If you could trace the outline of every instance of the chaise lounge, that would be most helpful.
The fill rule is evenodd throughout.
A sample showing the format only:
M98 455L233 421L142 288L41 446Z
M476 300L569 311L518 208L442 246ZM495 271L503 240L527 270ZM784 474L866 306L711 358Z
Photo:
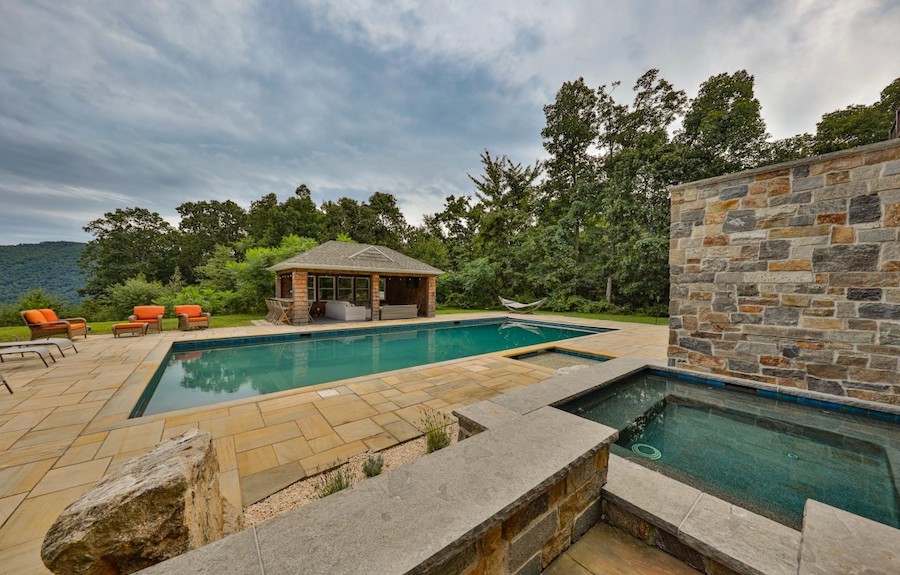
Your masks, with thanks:
M129 322L134 323L142 323L147 324L148 329L153 328L159 333L162 329L162 320L165 313L165 306L146 305L148 306L135 306L133 314L129 318Z
M4 363L6 361L2 358L9 356L19 355L23 357L27 354L36 354L41 358L46 368L49 367L48 359L54 362L56 362L48 348L41 346L32 346L34 347L6 348L0 349L0 363Z
M30 331L32 340L62 335L70 340L79 335L87 336L87 319L79 317L59 319L53 309L27 309L20 312Z
M209 312L203 312L201 306L197 305L176 305L174 309L178 320L178 326L179 330L186 331L194 329L204 329L209 327L209 322L211 315Z
M22 341L4 342L0 343L0 349L12 349L37 347L48 348L54 345L62 357L65 357L64 349L70 348L77 353L79 352L70 339L62 338L48 338L38 341Z

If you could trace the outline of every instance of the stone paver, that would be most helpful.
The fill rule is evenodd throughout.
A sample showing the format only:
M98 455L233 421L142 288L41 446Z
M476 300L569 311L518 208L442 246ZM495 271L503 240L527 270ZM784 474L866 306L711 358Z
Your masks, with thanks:
M49 526L68 504L129 457L141 454L161 440L198 427L214 434L221 473L220 482L224 496L237 506L245 506L305 476L321 471L358 453L382 449L421 435L417 427L424 407L447 411L547 379L554 371L503 357L510 352L467 358L258 397L129 420L128 415L173 341L286 333L335 329L331 326L263 326L211 329L200 332L165 332L135 339L96 335L75 342L79 351L46 368L38 362L11 358L0 367L16 393L0 396L0 566L20 574L47 573L39 558L40 545ZM666 327L535 315L535 319L614 328L618 331L548 345L611 357L627 355L664 361L669 331ZM450 320L450 318L391 321L390 325ZM452 320L498 316L502 314L453 315ZM373 327L370 322L343 327Z
M544 570L544 575L696 575L700 573L660 549L645 544L625 533L605 523L597 523L577 542Z

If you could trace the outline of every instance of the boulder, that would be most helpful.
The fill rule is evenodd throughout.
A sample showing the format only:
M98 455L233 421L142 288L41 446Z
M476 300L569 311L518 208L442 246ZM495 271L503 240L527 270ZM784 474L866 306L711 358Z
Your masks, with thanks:
M218 464L211 435L197 430L191 430L158 445L148 453L130 460L68 506L48 531L41 550L41 556L46 566L56 574L114 575L131 573L224 537L225 514L236 512L219 494Z

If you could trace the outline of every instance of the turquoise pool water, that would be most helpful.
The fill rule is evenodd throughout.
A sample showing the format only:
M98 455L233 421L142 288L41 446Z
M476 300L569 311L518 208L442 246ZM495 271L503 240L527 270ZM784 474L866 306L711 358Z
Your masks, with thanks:
M493 320L489 321L447 322L417 326L378 328L309 334L293 334L287 338L248 338L240 340L178 343L163 363L131 414L135 417L293 389L348 378L588 335L610 330L534 322Z
M621 430L612 452L799 530L807 497L895 527L900 527L900 426L898 422L834 411L819 402L803 406L780 395L781 400L761 396L750 388L749 393L726 389L720 384L705 385L651 372L614 384L588 396L567 403L562 409Z

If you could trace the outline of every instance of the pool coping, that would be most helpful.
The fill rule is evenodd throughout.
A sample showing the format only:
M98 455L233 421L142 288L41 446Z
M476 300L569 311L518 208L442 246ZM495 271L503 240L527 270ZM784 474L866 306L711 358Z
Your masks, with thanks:
M680 542L738 572L766 575L794 575L801 569L800 556L802 533L650 469L611 454L608 482L603 491L605 500L613 502L639 518L677 537ZM709 374L671 367L662 362L622 356L593 366L558 375L539 383L455 410L454 415L460 420L460 440L542 408L552 408L612 384L645 369L666 372L691 379L709 380ZM716 377L719 382L807 400L811 403L844 404L866 411L887 413L900 418L900 407L861 400L825 394L728 377ZM811 499L814 504L834 511L831 515L819 513L815 517L831 517L832 522L846 521L847 517L872 529L879 534L877 541L887 541L881 547L891 554L900 544L900 531ZM876 554L871 548L860 561L879 569L884 567L871 560ZM847 543L844 552L862 556L860 550ZM829 525L815 525L819 531L833 531L837 527Z

